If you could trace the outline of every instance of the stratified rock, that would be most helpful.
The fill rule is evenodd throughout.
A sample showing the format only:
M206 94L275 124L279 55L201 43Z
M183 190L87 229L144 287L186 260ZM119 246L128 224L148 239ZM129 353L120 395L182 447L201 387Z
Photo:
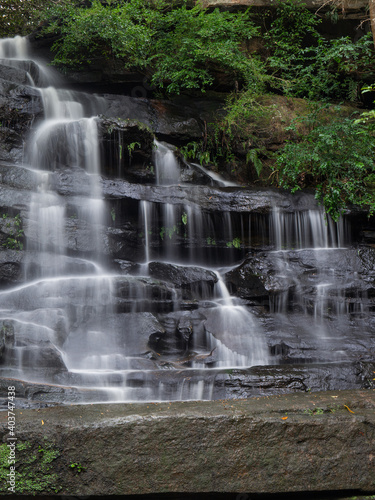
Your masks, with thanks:
M40 488L42 495L55 495L56 486L60 487L59 495L101 495L104 487L108 496L175 493L198 494L208 493L238 495L240 491L249 495L312 492L318 497L322 491L374 493L373 457L375 400L373 391L334 391L329 393L297 394L247 400L141 404L88 405L68 406L17 412L17 439L25 445L17 451L17 457ZM49 466L49 474L54 478L49 483L42 467L45 455L40 450L43 445L56 454ZM9 430L7 422L1 424L1 436L5 443ZM68 464L80 464L82 471L76 474ZM27 484L22 494L32 494L36 491ZM7 484L3 483L0 492L7 493Z
M212 271L203 268L195 267L186 267L178 265L160 262L151 262L149 265L149 273L151 277L172 283L177 288L183 290L183 299L196 298L203 299L212 296L212 291L215 284L218 280L217 275Z
M201 140L205 129L205 122L213 121L213 117L223 105L223 101L219 99L190 99L178 98L172 101L138 98L116 95L105 94L108 105L104 115L107 117L118 117L122 119L139 120L147 125L151 127L158 139L173 143L184 143Z
M23 156L23 146L24 134L28 131L35 119L42 116L43 110L40 94L37 89L24 85L15 83L0 79L0 114L1 118L0 139L0 161L21 161Z

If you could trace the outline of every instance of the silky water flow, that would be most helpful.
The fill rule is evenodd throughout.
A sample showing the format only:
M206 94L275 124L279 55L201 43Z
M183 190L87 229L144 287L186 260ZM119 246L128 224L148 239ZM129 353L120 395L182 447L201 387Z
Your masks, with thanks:
M251 304L230 295L225 278L261 240L268 241L277 279L293 283L294 307L298 309L297 320L290 318L290 285L285 293L269 294L269 303L262 305L273 314L274 330L293 331L303 325L302 332L324 344L328 359L332 360L330 343L334 335L324 321L325 310L331 306L339 318L348 313L343 295L331 291L340 289L340 281L331 265L331 253L345 247L348 229L342 221L338 225L326 220L322 210L306 210L296 213L284 213L276 207L269 216L225 211L219 214L202 209L198 203L188 201L159 203L141 199L138 204L138 230L143 238L144 249L143 260L134 264L132 273L114 273L106 252L106 229L111 216L110 207L102 195L100 140L97 116L106 110L105 98L57 88L58 77L41 63L29 58L26 39L18 37L0 41L0 58L3 65L22 69L27 72L28 85L36 87L43 103L44 119L33 126L25 146L23 163L14 166L14 170L31 172L36 185L26 210L22 210L26 240L24 284L0 292L0 319L7 330L6 356L1 366L2 376L65 387L65 402L190 400L215 398L223 395L215 385L217 377L232 370L275 364L280 360L270 350L271 340L259 315L252 313ZM167 189L177 185L184 190L179 164L173 151L167 144L155 141L154 163L156 182ZM307 295L305 284L295 272L291 255L296 252L305 255L317 269ZM81 196L66 196L59 188L61 175L71 183L77 178L82 184ZM237 187L196 165L224 193ZM174 286L172 276L178 275L183 290L188 290L188 300ZM169 269L170 279L163 280L159 274ZM206 278L186 280L186 274ZM306 329L306 317L312 325ZM342 359L342 353L336 352L337 359Z

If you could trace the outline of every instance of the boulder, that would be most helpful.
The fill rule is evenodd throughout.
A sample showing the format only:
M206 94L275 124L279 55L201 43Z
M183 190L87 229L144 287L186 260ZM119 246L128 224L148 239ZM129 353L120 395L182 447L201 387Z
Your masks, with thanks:
M22 495L41 494L67 496L101 495L104 487L108 496L143 495L198 495L215 493L216 497L236 498L261 494L321 495L321 491L344 495L349 491L358 494L374 493L373 457L375 397L373 391L355 391L334 391L326 393L297 394L254 399L171 403L76 405L22 411L17 414L17 439L24 444L17 451L17 464L31 478L22 489ZM0 429L5 454L8 423L2 422ZM3 481L0 492L8 494L8 485ZM48 475L45 471L46 457L55 457L48 463Z
M188 267L161 262L151 262L148 267L150 276L157 279L171 283L178 289L182 289L182 299L205 299L212 296L213 289L218 280L217 276L214 272L207 269L196 267Z
M0 288L9 287L9 285L23 282L24 278L24 266L23 262L25 257L25 251L13 250L8 249L6 250L0 250Z

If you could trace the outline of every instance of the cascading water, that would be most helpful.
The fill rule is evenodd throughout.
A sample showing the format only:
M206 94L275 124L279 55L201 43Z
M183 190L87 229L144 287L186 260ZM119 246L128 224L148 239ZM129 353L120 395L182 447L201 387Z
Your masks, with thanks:
M41 95L44 111L44 120L31 134L24 161L29 170L37 169L38 189L31 197L27 224L25 228L27 247L30 251L26 268L26 276L36 276L37 280L3 294L0 300L1 305L7 312L4 318L13 322L13 349L18 362L17 368L20 376L33 380L46 380L45 368L38 374L38 367L49 366L47 371L54 372L53 367L74 372L75 368L90 365L86 358L95 356L89 351L102 351L100 342L90 341L77 357L70 347L73 342L70 337L91 333L83 326L90 322L92 330L106 332L100 318L111 310L111 277L105 276L99 263L79 258L73 258L67 255L66 240L66 221L67 201L57 193L54 185L56 172L63 168L85 170L90 196L75 208L78 216L84 220L89 229L88 238L94 256L101 256L101 228L105 207L99 183L100 159L97 125L92 113L100 111L103 103L102 99L94 97L80 101L77 93L48 87L38 89ZM26 40L17 37L1 44L0 54L19 60L27 56ZM33 348L22 346L27 324L30 328L29 335ZM58 321L59 334L49 325ZM37 346L40 341L48 346L44 349ZM52 357L50 363L45 360L47 353ZM77 277L77 269L85 273ZM35 328L43 334L34 335ZM58 375L53 373L52 380ZM90 352L85 356L85 349ZM99 359L98 368L102 365ZM69 202L74 205L74 199Z
M194 327L202 331L186 351L186 357L173 365L191 373L188 384L184 375L177 383L155 377L156 362L144 356L148 341L141 349L138 338L140 329L152 334L155 318L149 311L155 290L155 284L149 274L147 266L151 263L150 234L153 223L153 203L140 201L140 221L144 231L144 263L140 268L140 278L110 275L103 268L102 228L106 215L106 207L101 195L99 142L95 114L103 109L101 99L93 97L89 99L78 93L47 86L39 89L44 109L44 119L31 134L23 163L39 177L38 188L31 198L25 233L29 254L26 274L36 279L0 295L0 303L5 313L2 319L11 322L14 333L13 358L18 360L9 372L32 381L68 383L98 391L91 398L122 400L211 398L213 391L214 377L206 377L207 366L218 368L267 363L265 343L256 339L255 322L246 308L234 304L218 274L211 274L218 284L212 292L199 282L191 288L194 300L205 300L211 297L209 324L220 323L221 328L205 329L201 318ZM179 261L173 238L179 231L194 232L189 238L201 237L201 232L208 228L196 209L186 204L183 214L172 204L166 203L159 208L163 224L160 230L163 259L173 264ZM180 180L180 169L172 151L165 145L156 141L154 159L157 185L177 184ZM61 172L81 172L87 180L89 194L84 201L65 198L56 189L56 176ZM92 249L92 261L72 256L66 245L69 213L86 227L84 244ZM159 319L166 330L177 323L182 332L183 319L168 318L179 307L179 294L167 285L164 291L156 291L171 302L172 311ZM20 61L27 58L26 40L18 39L2 42L0 54ZM33 356L24 353L30 348L19 347L25 326L32 323L41 333L31 339ZM46 349L54 360L54 368L45 362ZM188 266L200 260L191 251ZM191 329L193 313L183 318ZM38 344L43 341L47 347L43 349ZM21 312L15 304L22 302ZM238 337L236 342L230 341L231 336ZM77 276L77 267L84 271ZM56 321L59 326L57 335L55 329ZM77 249L82 244L76 239ZM209 350L214 354L209 361Z
M351 320L367 313L351 291L345 290L345 281L357 279L354 274L338 272L334 260L345 254L350 228L341 221L337 224L325 220L324 213L317 208L288 212L285 208L258 209L253 197L263 202L263 193L247 192L196 165L191 169L203 183L191 185L184 171L188 163L180 163L169 144L154 141L153 164L141 165L142 175L136 172L136 162L131 164L133 179L139 174L143 184L136 185L123 179L126 146L130 156L138 141L127 144L119 128L111 146L117 153L115 165L104 165L102 113L106 110L106 98L55 88L58 77L28 57L26 40L19 38L0 42L0 56L6 66L16 67L29 75L21 85L37 85L33 90L43 103L44 118L32 127L21 162L4 168L1 180L9 200L15 192L14 171L31 182L10 203L15 226L22 217L26 251L17 243L24 276L23 282L0 291L0 332L5 346L0 371L3 376L60 388L59 398L48 392L45 400L71 402L184 400L221 398L226 396L226 384L233 374L243 377L252 376L252 371L285 361L333 361L345 359L349 349L336 349L341 327L350 332L361 327L359 320L353 328ZM156 184L147 183L153 171Z
M347 319L348 311L344 304L348 302L343 293L343 276L335 276L335 260L340 258L340 253L345 253L345 247L350 231L348 224L341 218L337 224L321 210L308 210L297 213L283 213L276 207L272 214L272 230L275 247L274 257L279 276L292 283L292 300L294 313L290 315L290 288L285 292L271 298L271 310L278 316L278 324L281 329L298 330L301 339L305 335L318 346L321 358L332 361L345 359L345 354L334 346L339 339L338 333ZM313 269L308 280L296 272L291 255L296 255L307 269ZM350 279L351 270L344 277L344 282Z
M180 170L177 162L172 151L165 145L155 140L155 150L154 161L155 165L156 175L157 184L162 185L169 185L178 183L180 178Z

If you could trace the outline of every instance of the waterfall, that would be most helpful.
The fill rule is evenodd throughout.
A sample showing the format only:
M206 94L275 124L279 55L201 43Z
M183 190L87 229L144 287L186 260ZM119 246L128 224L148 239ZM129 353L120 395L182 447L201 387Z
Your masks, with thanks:
M107 118L100 117L109 106L110 98L59 88L64 85L58 74L31 56L25 38L0 40L0 64L17 68L22 92L28 91L43 104L43 118L34 121L26 138L23 160L11 165L0 163L3 206L1 234L6 266L10 259L15 278L0 289L0 335L4 345L0 367L1 377L21 379L25 384L44 383L48 397L66 402L194 400L258 394L289 363L326 363L350 358L351 334L364 330L360 319L368 313L366 290L356 293L362 263L367 257L370 269L373 257L349 247L351 229L345 217L335 224L311 199L296 209L288 196L241 188L198 165L181 163L173 147L155 140L152 166L151 153L134 155L132 162L111 165L106 147L127 148L126 122L112 134L110 147L106 142ZM25 246L11 240L16 226ZM258 375L261 366L265 381ZM336 261L342 259L339 270Z
M28 55L28 46L26 38L19 36L12 38L7 38L0 40L0 59L18 59L23 60L27 59Z
M274 208L271 217L271 229L272 237L275 247L274 257L279 276L287 280L292 284L293 296L289 297L290 289L286 292L270 297L270 309L277 314L282 328L294 329L296 324L303 324L299 331L302 338L306 332L310 339L315 339L321 353L327 352L326 357L327 361L334 361L346 358L341 351L332 352L332 342L336 339L338 331L348 316L348 302L352 299L347 299L343 293L343 277L335 274L335 260L339 258L340 253L344 254L350 230L347 222L342 218L336 223L321 209L303 211L291 213L282 213L279 208ZM293 257L294 253L306 265L306 270L314 269L308 281L296 273ZM293 315L293 321L290 313L291 303L298 312ZM349 269L344 281L352 279ZM330 327L334 318L335 328Z
M180 177L180 171L178 163L173 153L173 151L163 144L155 140L155 147L154 158L157 184L163 185L178 184Z

